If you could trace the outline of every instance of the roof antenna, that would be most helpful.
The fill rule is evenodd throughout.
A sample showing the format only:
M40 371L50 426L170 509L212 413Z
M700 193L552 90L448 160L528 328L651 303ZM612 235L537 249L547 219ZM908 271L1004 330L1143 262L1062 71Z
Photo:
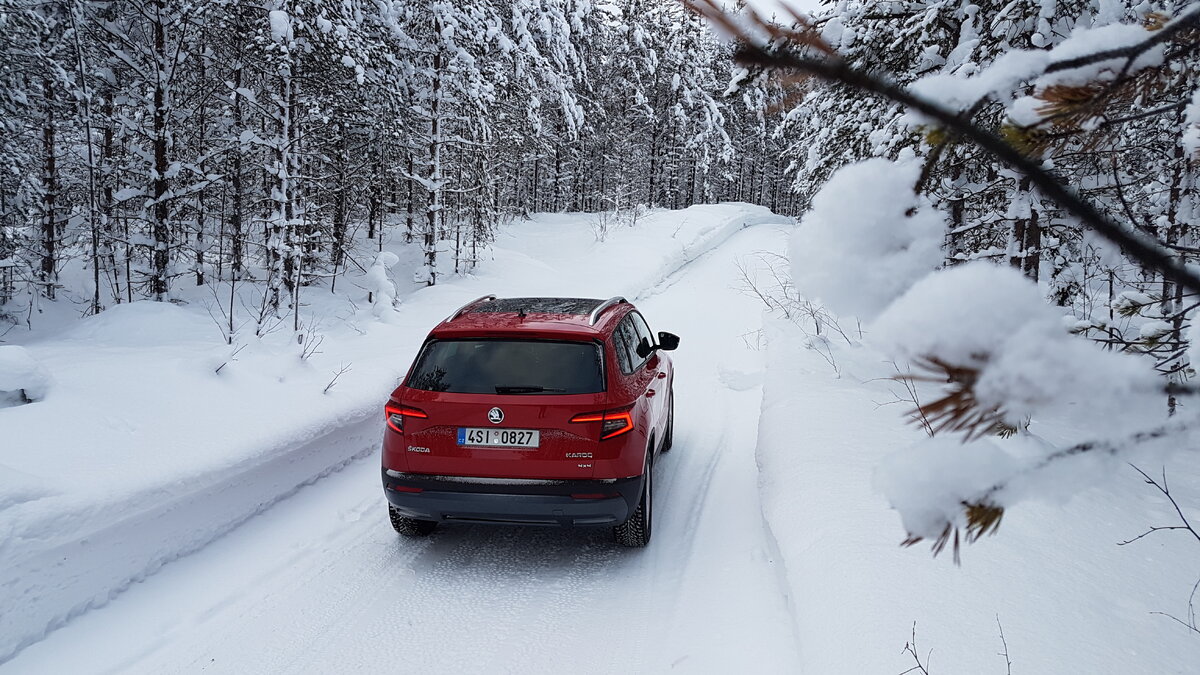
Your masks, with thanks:
M526 318L527 314L524 307L520 307L518 310L518 318L522 320Z

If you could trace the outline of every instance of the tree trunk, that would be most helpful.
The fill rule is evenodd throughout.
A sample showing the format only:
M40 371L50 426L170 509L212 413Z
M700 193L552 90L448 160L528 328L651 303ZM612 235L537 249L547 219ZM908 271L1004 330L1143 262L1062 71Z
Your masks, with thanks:
M1035 205L1031 204L1030 216L1025 228L1023 248L1023 270L1026 276L1036 283L1039 279L1040 270L1042 230L1039 212Z
M1013 223L1010 239L1010 247L1009 262L1010 266L1019 270L1023 270L1022 251L1026 235L1025 231L1027 219L1023 218L1016 218Z
M197 209L194 254L194 270L196 285L202 287L205 283L205 249L206 205L205 201L206 189L203 183L197 192L196 201ZM206 157L207 149L206 131L208 106L206 96L199 102L197 133L197 149L201 157L199 164L201 181L205 181L208 174ZM197 76L203 87L207 82L207 56L205 48L205 41L202 37L200 44Z
M555 151L555 157L553 187L552 197L553 201L549 210L557 212L562 210L562 203L561 190L563 181L562 174L562 163L561 150L557 142L554 149Z
M430 156L429 181L429 202L427 206L427 221L422 244L423 248L426 273L426 283L431 286L436 284L436 240L440 211L442 206L441 127L441 97L443 58L439 45L433 56L433 70L432 93L430 109L430 128L429 151ZM435 19L436 34L441 34L441 22Z
M657 164L658 142L659 136L656 126L652 125L651 136L647 198L647 206L653 207L659 204L656 197L657 183Z
M532 178L532 191L529 210L535 212L539 211L540 155L535 154L534 161L534 168Z
M100 194L100 213L103 230L102 240L104 263L111 278L113 301L119 303L123 300L114 244L115 222L113 176L115 142L113 94L115 87L105 97L101 115L106 122L102 134L100 164L105 167Z
M1182 381L1180 374L1186 364L1186 357L1184 349L1183 287L1173 283L1164 277L1162 283L1162 297L1161 312L1164 317L1170 317L1172 322L1172 330L1169 337L1169 342L1172 353L1178 355L1173 361L1162 364L1172 375L1173 380ZM1170 187L1168 195L1167 224L1164 243L1169 247L1179 244L1186 233L1187 223L1180 218L1179 207L1185 193L1185 182L1187 178L1187 159L1181 142L1176 142L1172 153L1173 165ZM1168 395L1168 415L1172 417L1176 413L1177 401L1173 395ZM1179 128L1183 128L1185 111L1181 108L1176 114L1175 122Z
M56 159L56 118L54 109L56 102L53 84L49 78L42 80L45 103L45 115L42 142L43 147L42 248L39 278L47 298L53 300L56 296L57 245L58 241L57 224L57 216L58 172Z
M335 185L334 195L332 232L333 240L333 258L332 262L335 272L343 264L347 225L347 200L346 196L348 191L347 170L349 159L349 152L346 125L339 124L334 127L340 134L338 151L335 169L337 179ZM372 201L372 208L368 218L369 228L374 229L374 201Z
M88 201L88 219L91 242L91 258L93 277L93 296L90 310L92 314L98 314L103 308L100 298L101 274L102 263L100 225L97 219L97 188L95 155L93 143L93 127L91 101L91 92L88 80L89 74L84 62L82 43L74 6L69 14L73 32L76 51L77 77L79 82L83 108L84 141L86 150L88 185L87 191Z
M167 125L167 61L170 57L166 50L165 28L163 15L166 9L166 0L155 0L155 17L152 28L153 32L156 77L153 98L153 166L152 193L153 203L151 224L154 247L152 257L151 280L151 291L156 301L164 301L169 290L170 244L171 244L170 219L168 199L169 181L167 175L169 167Z
M230 259L231 281L235 282L241 278L245 253L244 246L243 162L244 148L240 137L245 128L244 123L241 95L236 91L243 86L243 76L244 68L239 58L238 64L233 73L234 90L232 109L234 123L232 131L237 137L231 156L230 179L230 213L229 218L230 240ZM241 17L239 13L239 28Z
M690 171L689 186L689 195L686 206L690 206L695 204L699 201L698 194L697 178L698 176L698 161L694 158L692 158Z
M405 243L412 243L414 239L414 181L412 177L414 174L414 159L411 149L408 154L407 168L409 177L406 180L407 185L406 208L406 222Z

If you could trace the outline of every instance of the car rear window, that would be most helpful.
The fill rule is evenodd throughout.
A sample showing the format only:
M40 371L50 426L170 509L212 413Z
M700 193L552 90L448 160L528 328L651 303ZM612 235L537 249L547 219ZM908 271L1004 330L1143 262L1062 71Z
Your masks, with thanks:
M519 394L585 394L605 391L600 347L596 343L522 340L440 340L426 344L406 385L412 388L429 391L456 393Z

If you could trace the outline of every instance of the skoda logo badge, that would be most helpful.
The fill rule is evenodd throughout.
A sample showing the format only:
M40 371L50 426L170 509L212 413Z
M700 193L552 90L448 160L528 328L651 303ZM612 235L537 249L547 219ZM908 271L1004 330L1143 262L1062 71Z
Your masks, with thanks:
M493 407L488 412L488 420L494 424L498 424L502 422L504 418L504 413L499 407Z

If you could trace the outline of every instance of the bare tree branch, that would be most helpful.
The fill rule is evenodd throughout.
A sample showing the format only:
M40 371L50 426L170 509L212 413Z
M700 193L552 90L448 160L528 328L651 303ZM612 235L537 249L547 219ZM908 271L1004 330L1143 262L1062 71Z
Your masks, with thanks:
M1166 497L1173 507L1182 524L1171 526L1154 526L1142 534L1132 539L1121 542L1117 545L1125 545L1139 540L1157 531L1174 530L1184 530L1190 532L1193 537L1200 541L1200 534L1191 524L1183 512L1177 501L1170 491L1165 472L1165 467L1162 467L1161 482L1152 478L1136 465L1129 465L1142 476L1145 483L1153 486Z
M911 655L915 662L915 665L900 673L899 675L905 675L909 673L918 672L924 675L929 675L928 665L930 660L932 649L928 652L923 663L917 650L916 631L916 623L914 620L911 641L906 642L903 652Z
M997 613L996 620L1003 649L1001 655L1006 659L1006 675L1012 675L1012 663L1002 625Z

